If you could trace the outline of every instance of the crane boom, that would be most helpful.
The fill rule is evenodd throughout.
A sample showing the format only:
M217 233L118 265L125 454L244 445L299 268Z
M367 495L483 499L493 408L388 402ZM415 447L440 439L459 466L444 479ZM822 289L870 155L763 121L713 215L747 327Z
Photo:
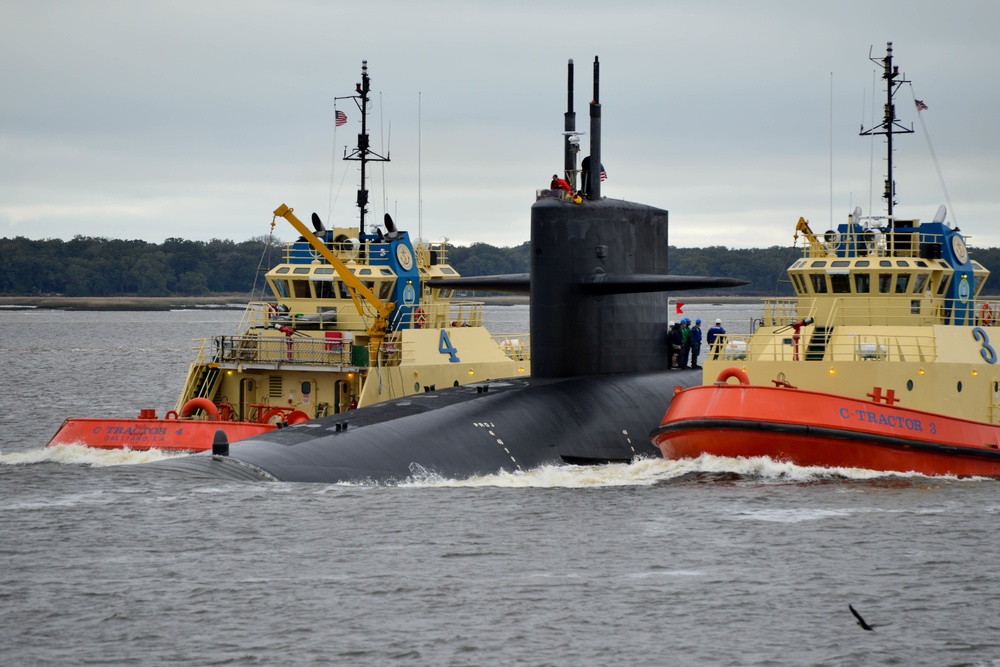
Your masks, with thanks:
M309 243L316 250L331 264L347 287L360 315L365 315L359 296L373 306L377 314L373 323L367 330L373 340L384 338L385 334L389 332L389 318L396 305L392 302L386 303L382 301L356 277L338 257L303 223L294 214L292 209L283 203L274 211L274 215L285 218Z

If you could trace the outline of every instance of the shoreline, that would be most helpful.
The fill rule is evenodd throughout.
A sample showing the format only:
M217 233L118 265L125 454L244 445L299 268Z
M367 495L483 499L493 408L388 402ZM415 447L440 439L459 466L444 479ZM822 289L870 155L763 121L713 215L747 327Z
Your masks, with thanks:
M94 311L165 311L179 309L211 308L244 309L251 299L249 294L227 294L196 297L137 297L133 296L107 297L25 296L0 296L0 310L29 310L40 309ZM766 297L732 296L693 296L686 298L672 298L671 303L678 301L684 304L741 304L762 302ZM455 300L481 302L487 305L529 305L529 297L522 295L466 297Z
M165 311L178 309L211 308L223 308L244 309L251 296L247 294L228 294L197 297L76 297L54 296L0 296L0 310L25 310L42 309L92 311Z

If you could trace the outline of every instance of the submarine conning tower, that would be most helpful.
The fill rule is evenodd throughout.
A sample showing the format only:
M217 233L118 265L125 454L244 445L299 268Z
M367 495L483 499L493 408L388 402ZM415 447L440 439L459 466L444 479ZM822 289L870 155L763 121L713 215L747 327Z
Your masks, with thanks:
M667 274L667 210L619 200L588 201L581 205L541 198L531 208L531 257L530 320L533 376L551 378L616 373L667 370L669 359L665 336L666 296L662 293L600 293L602 278L640 274ZM589 284L581 284L580 276L590 277Z
M664 329L665 297L655 293L581 294L581 277L590 276L594 286L605 277L668 273L668 212L651 206L601 198L601 122L599 58L593 58L593 95L590 104L590 155L579 184L588 197L581 206L561 199L540 198L531 208L530 311L533 376L552 378L668 369L669 361ZM573 106L573 60L568 61L568 110L564 117L564 161L568 179L575 184L577 143L570 139L577 136Z

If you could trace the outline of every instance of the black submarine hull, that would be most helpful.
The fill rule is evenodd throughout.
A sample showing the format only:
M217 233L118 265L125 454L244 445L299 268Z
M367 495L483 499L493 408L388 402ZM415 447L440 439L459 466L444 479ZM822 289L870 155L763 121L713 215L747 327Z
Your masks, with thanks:
M587 465L631 461L641 457L660 457L648 436L650 428L661 420L676 387L690 387L701 383L701 372L697 370L674 371L560 379L513 379L451 388L395 400L281 429L244 441L232 443L230 456L200 455L162 461L152 465L216 478L297 482L387 484L430 478L461 479L504 472L524 471L547 465Z

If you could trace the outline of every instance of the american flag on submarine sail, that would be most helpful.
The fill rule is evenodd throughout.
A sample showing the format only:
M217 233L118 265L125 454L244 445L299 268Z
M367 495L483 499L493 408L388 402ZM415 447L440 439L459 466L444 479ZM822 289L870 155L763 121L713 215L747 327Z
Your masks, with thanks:
M347 123L347 117L344 111L336 110L335 115L335 125L338 127Z
M607 180L607 174L605 169L602 163L600 171L600 178L601 182L603 182Z

